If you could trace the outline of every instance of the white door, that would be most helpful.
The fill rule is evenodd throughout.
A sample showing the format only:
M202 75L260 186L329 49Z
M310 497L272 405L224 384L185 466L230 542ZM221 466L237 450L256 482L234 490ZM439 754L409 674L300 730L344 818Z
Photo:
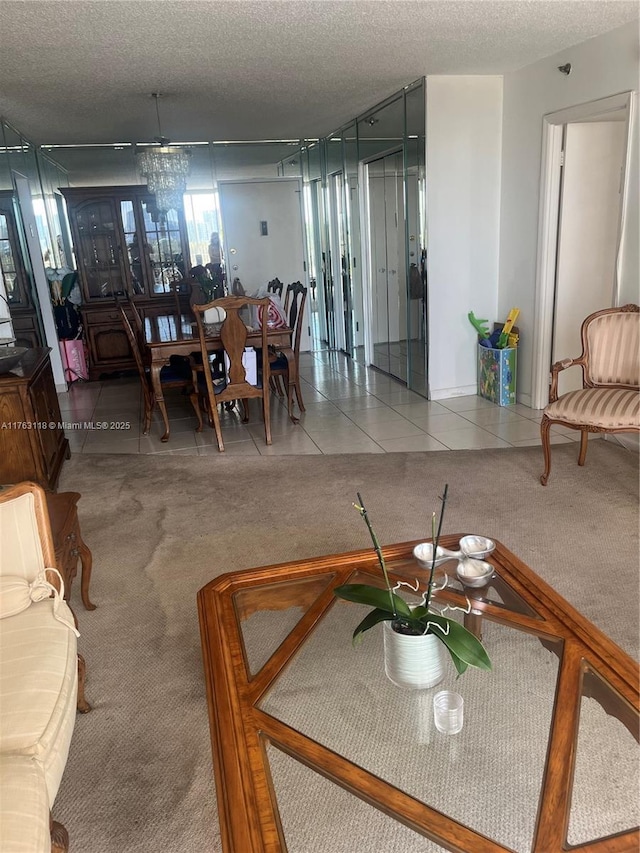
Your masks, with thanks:
M308 287L303 236L301 187L300 180L296 178L279 178L269 180L219 181L219 192L226 273L229 289L234 278L239 278L246 292L252 294L276 277L286 285L299 280ZM308 326L308 310L306 307L302 330L301 351L310 350L310 336Z
M368 164L367 171L369 210L369 235L372 294L371 317L372 365L404 381L407 379L406 322L406 266L404 242L404 191L402 165L402 152L390 154Z
M584 318L593 312L613 305L621 207L621 180L625 143L626 121L594 121L566 124L557 260L552 362L579 355L581 351L580 327ZM581 370L574 368L560 375L559 393L582 388Z

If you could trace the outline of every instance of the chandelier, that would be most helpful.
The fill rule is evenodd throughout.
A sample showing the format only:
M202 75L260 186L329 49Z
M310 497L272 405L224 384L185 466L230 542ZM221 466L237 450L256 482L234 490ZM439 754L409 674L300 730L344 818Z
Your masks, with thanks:
M189 154L181 148L170 145L170 140L162 135L159 110L159 100L162 93L152 93L156 106L159 135L155 137L158 147L150 147L138 154L138 167L141 176L146 179L148 189L155 197L155 206L160 214L164 216L169 209L177 209L182 206L183 195L186 188L186 181L189 171Z

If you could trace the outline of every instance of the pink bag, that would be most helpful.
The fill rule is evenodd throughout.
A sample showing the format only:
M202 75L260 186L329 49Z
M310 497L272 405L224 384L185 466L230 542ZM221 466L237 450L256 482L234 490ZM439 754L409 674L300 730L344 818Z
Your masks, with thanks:
M286 318L284 311L279 302L271 296L269 296L270 302L268 310L267 323L267 327L270 329L275 329L286 328L288 324ZM258 323L260 328L262 327L263 317L262 319L263 309L261 305L258 310Z
M59 342L60 351L63 364L65 380L70 383L79 379L88 381L89 375L86 350L84 341L80 339L73 340L64 340Z

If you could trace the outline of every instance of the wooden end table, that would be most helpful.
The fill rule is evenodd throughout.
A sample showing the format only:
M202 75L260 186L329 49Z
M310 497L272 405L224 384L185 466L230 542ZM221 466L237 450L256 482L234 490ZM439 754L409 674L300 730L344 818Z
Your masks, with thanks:
M90 601L89 590L92 568L92 553L82 539L77 510L77 503L81 497L81 493L71 492L54 493L48 491L46 496L57 565L65 584L64 599L69 601L72 583L77 573L77 562L81 561L81 599L86 610L93 610L97 607Z
M610 853L637 851L640 840L632 781L623 807L615 812L620 792L595 789L601 813L593 815L589 782L585 788L580 768L598 761L624 773L620 761L638 762L639 679L638 664L498 541L488 560L496 569L488 585L468 596L455 579L455 563L439 567L451 580L436 600L468 610L469 627L481 633L494 666L492 672L468 671L457 681L454 667L441 685L465 696L464 730L452 737L438 734L427 717L433 690L401 691L385 678L381 637L370 630L357 649L352 646L350 634L369 608L335 599L333 588L346 582L373 583L381 574L372 549L224 574L198 591L198 604L222 844L225 853L279 853L298 850L348 850L385 849L372 827L381 825L398 850L424 850L424 835L442 849L459 853L561 853L568 850ZM428 578L412 558L413 541L382 548L392 578L425 584ZM612 752L595 759L597 744L580 732L601 732ZM455 550L460 536L445 536L440 544ZM574 807L580 816L575 828L569 825ZM374 833L374 840L364 841L360 833ZM570 831L587 837L571 839Z

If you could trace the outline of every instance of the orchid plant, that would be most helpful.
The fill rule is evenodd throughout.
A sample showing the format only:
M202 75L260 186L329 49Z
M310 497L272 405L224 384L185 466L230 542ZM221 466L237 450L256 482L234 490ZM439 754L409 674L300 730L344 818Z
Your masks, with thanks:
M403 585L417 592L420 587L417 579L415 587L402 581L392 587L383 553L360 494L356 494L359 502L353 504L366 523L385 582L385 588L366 584L346 584L335 588L334 594L340 598L360 604L371 605L374 609L368 613L355 629L353 635L354 642L361 639L362 634L380 622L389 621L396 632L411 635L433 634L445 645L460 676L470 665L485 670L491 670L491 663L486 651L477 637L454 619L443 615L446 610L463 610L446 604L440 611L433 610L433 595L447 584L446 576L442 587L434 587L434 574L437 550L441 532L449 485L445 485L439 520L436 530L436 513L432 513L432 526L433 558L426 589L419 604L411 607L396 591ZM471 606L467 598L467 613Z

